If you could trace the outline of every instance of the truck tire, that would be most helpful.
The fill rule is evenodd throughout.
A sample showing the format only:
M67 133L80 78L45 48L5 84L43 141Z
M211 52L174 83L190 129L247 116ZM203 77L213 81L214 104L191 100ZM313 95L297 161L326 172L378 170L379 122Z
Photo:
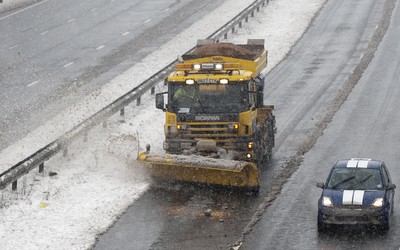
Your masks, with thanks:
M270 159L272 155L271 138L270 127L271 129L271 123L268 118L262 125L257 127L255 134L255 150L256 159L257 163L261 165L263 163Z

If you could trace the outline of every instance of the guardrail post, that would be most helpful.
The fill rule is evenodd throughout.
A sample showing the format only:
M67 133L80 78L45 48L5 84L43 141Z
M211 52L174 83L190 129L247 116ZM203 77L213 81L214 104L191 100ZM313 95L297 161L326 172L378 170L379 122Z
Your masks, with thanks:
M44 169L44 163L41 163L39 166L39 173L42 173Z
M44 164L43 162L38 166L35 160L32 165L32 159L40 159L39 162L44 161L58 153L62 153L59 151L63 151L63 157L68 157L68 145L76 135L75 133L80 132L84 133L84 139L87 140L88 133L81 130L83 129L88 129L95 126L98 126L102 119L106 119L110 117L109 111L112 110L114 115L119 109L121 116L124 116L124 109L128 104L124 101L119 101L123 99L119 99L110 104L103 110L98 112L93 116L78 125L77 129L73 129L66 133L66 140L61 137L53 142L54 144L44 148L43 149L49 150L48 154L36 156L33 155L23 161L23 164L28 164L29 166L28 172L38 167L40 172L44 172ZM138 86L139 92L138 94L136 88L130 92L122 96L129 102L130 105L136 98L137 106L141 105L141 97L136 95L142 95L143 87L147 92L150 87L151 89L151 94L155 94L155 87L154 85L159 83L153 81L155 80L160 81L161 77L165 78L168 71L174 67L174 61L168 68L167 70L160 71L154 75L156 77L150 80L150 78ZM210 36L218 42L223 38L227 40L229 31L227 27L234 33L236 28L236 23L232 26L234 19L232 19L232 22L219 29ZM254 10L249 14L247 9L240 14L240 20L238 25L241 29L243 25L243 21L248 22L250 16L254 18L255 10ZM13 175L13 178L19 178L27 172L22 173L18 172L10 172L11 168L2 174ZM8 179L6 185L12 184L12 190L17 190L17 180L13 179ZM258 5L269 3L269 0L259 0L261 1L256 1ZM103 128L107 128L107 120L102 120L102 124ZM15 167L21 168L22 164L18 163ZM117 109L110 109L110 107L117 107ZM0 4L5 1L0 0ZM259 6L257 6L257 11L259 11ZM100 119L94 119L98 116ZM26 185L24 181L22 185ZM90 121L90 124L85 122Z
M154 85L151 89L151 95L154 95L155 93L155 89Z

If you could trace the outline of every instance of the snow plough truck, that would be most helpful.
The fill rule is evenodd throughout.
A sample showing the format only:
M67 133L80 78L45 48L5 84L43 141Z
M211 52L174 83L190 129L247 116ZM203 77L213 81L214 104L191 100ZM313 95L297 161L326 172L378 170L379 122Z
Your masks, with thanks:
M163 110L166 114L164 127L165 139L163 146L165 152L159 153L151 153L149 145L146 151L138 155L138 161L144 163L150 170L153 176L169 180L244 188L254 191L258 191L260 185L259 180L259 169L264 161L271 158L276 130L273 112L274 105L264 105L264 77L261 72L267 65L267 51L264 47L264 39L249 39L246 44L218 43L211 40L200 40L194 49L178 58L175 68L164 81L169 91L156 94L156 108Z

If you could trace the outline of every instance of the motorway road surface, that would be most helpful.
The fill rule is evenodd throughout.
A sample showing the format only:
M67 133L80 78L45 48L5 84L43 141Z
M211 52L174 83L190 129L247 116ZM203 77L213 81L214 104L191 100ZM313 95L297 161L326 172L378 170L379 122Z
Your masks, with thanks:
M77 1L44 0L14 12L0 13L0 52L1 56L0 75L0 151L64 109L127 69L194 22L222 3L222 0L213 1L173 0L121 0Z
M317 201L322 190L314 186L317 181L325 181L328 171L335 161L342 158L363 157L385 160L394 182L399 188L400 180L400 171L397 165L400 159L398 152L400 141L400 118L397 113L400 105L400 66L399 62L400 50L398 28L400 24L400 7L398 3L393 10L392 18L385 11L383 18L390 20L390 25L371 62L359 81L314 147L305 155L304 160L299 169L292 177L272 206L268 208L260 221L253 229L252 233L246 237L242 249L380 249L399 249L400 245L399 237L400 233L400 198L398 189L395 196L394 213L391 229L386 235L363 228L348 228L335 230L329 234L318 236L316 227ZM376 1L375 7L369 10L380 13L382 9L381 5L384 1ZM394 1L386 1L390 10ZM327 5L333 8L337 3L331 3ZM361 1L367 6L367 2L373 3L374 1Z
M265 102L275 104L278 130L276 147L272 161L262 169L262 187L258 196L231 190L221 190L183 185L170 185L156 184L124 213L109 231L99 237L95 249L226 249L235 244L241 244L240 249L382 249L399 249L398 236L400 232L397 221L400 209L399 198L396 194L395 215L391 231L385 235L367 231L340 231L318 237L316 225L317 200L321 190L315 187L315 183L324 180L330 167L337 159L353 157L370 157L384 160L392 173L392 178L397 184L400 174L396 164L398 156L396 150L400 143L398 108L400 100L399 79L399 34L396 30L399 26L400 10L393 0L329 0L300 41L296 45L286 59L267 75ZM212 209L211 217L207 217L203 212L208 209ZM374 48L384 37L375 55ZM385 37L385 24L390 24ZM347 99L341 107L340 105L348 95Z

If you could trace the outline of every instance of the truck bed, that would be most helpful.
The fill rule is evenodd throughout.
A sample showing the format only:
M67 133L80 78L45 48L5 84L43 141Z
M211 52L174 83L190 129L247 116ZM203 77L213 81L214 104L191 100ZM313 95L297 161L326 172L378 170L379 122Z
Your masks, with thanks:
M254 61L261 56L264 50L264 45L256 44L241 44L237 45L230 43L213 43L211 44L199 45L192 51L182 56L183 60L191 60L205 57L218 56L223 56L241 59Z

